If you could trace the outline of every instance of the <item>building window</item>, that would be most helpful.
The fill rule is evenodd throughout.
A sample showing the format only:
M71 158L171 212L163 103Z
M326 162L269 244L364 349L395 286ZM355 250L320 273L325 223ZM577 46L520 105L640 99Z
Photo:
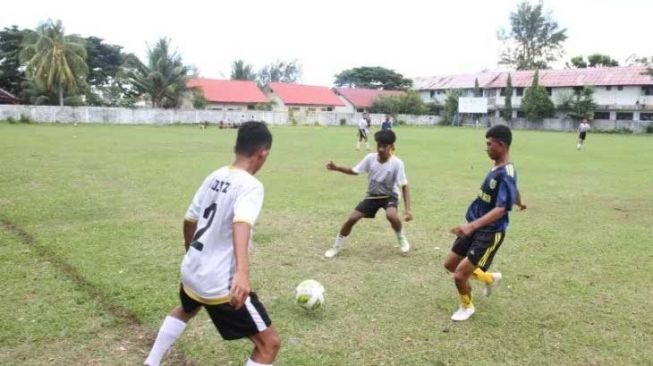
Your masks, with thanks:
M642 87L643 95L649 96L653 95L653 86L644 86Z
M430 98L433 99L435 95L435 91L433 90L431 90L430 93Z
M610 112L604 111L600 111L598 112L594 112L593 117L593 119L604 120L609 120L610 118Z
M505 96L506 92L506 88L501 88L500 91L499 95L501 96Z
M552 88L550 87L546 87L545 89L548 95L548 96L552 96Z
M516 96L523 96L524 89L523 87L520 87L516 88Z
M620 91L624 90L623 89L623 86L617 86L617 90Z
M255 110L255 105L251 104L247 105L247 110Z
M355 110L357 111L356 112L360 113L364 113L365 112L364 108L359 108Z
M613 88L611 86L607 86L606 85L605 90L609 91Z
M577 86L573 87L573 89L574 93L579 94L582 92L583 88L583 86Z
M631 112L617 112L616 117L617 120L633 120L633 113Z
M642 121L653 121L653 113L640 113L640 117L639 120Z
M525 118L526 116L524 112L520 110L518 110L516 116L517 114L517 118Z
M327 106L326 111L333 111L333 107L328 107Z

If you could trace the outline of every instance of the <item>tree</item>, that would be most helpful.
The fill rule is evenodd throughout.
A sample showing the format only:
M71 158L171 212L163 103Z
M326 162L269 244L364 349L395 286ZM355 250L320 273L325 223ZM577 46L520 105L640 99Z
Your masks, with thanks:
M607 55L596 53L588 56L587 63L582 55L571 58L570 61L571 64L567 63L567 68L576 68L599 67L614 67L619 66L619 62Z
M277 60L277 61L264 66L257 74L257 82L261 88L271 82L283 82L292 83L296 82L300 79L302 71L301 70L301 65L298 64L297 60L289 61L285 61Z
M474 92L474 97L482 97L482 92L480 88L478 78L476 78L475 81L474 89L473 94Z
M170 51L170 40L165 38L160 38L152 48L148 46L147 59L147 64L142 63L137 57L128 57L126 64L125 76L132 84L136 91L149 97L152 103L153 107L174 108L181 105L182 100L189 90L186 84L190 70L190 67L183 65L182 58L176 51Z
M576 120L580 120L586 118L591 119L597 106L593 100L593 89L589 87L584 87L582 90L576 91L571 99L568 104L562 107L568 110L567 115L571 118Z
M508 74L507 82L505 90L505 98L504 103L503 118L507 121L511 121L512 119L513 108L512 107L512 99L513 89L512 85L511 76L512 75Z
M511 26L511 32L506 35L504 30L498 34L498 39L508 44L500 56L502 64L512 65L518 70L543 69L548 67L549 62L557 60L561 55L563 51L562 43L567 39L566 29L559 29L558 23L552 19L550 13L544 13L542 3L534 5L524 1L518 5L517 11L510 14Z
M122 46L107 44L101 39L96 37L87 37L85 41L87 53L87 64L89 68L89 73L87 77L87 83L89 87L85 90L86 100L89 105L120 106L131 106L136 100L136 94L128 81L122 79L122 69L125 62L128 57L133 57L122 52Z
M29 80L35 83L37 87L51 92L56 91L58 95L60 107L64 105L64 92L72 93L85 85L85 80L88 70L85 60L87 55L83 40L76 36L66 36L61 21L54 22L50 20L36 28L36 33L30 33L25 41L25 45L19 57L26 62L26 74Z
M545 88L539 85L539 71L536 70L531 88L527 88L522 99L520 108L525 114L527 119L534 121L553 116L554 111L554 107L553 103L550 99Z
M458 90L454 89L450 89L447 93L446 99L445 100L444 107L443 124L452 125L454 118L458 111L458 100L462 93Z
M582 55L581 55L570 58L570 63L566 63L567 68L587 68L588 64L587 63Z
M412 86L412 80L404 77L395 71L378 66L371 67L366 66L345 70L336 75L334 85L341 87L352 87L391 90L406 90Z
M256 80L256 72L254 74L252 65L247 64L242 60L238 60L234 61L232 65L231 80Z
M401 95L381 95L375 100L370 108L370 112L375 113L404 114L409 114L420 115L428 112L428 108L416 91L409 91Z
M21 96L22 89L21 84L26 78L24 70L21 66L20 53L22 44L28 35L34 31L27 29L20 29L15 25L9 28L5 27L0 33L0 88L1 88L19 97Z

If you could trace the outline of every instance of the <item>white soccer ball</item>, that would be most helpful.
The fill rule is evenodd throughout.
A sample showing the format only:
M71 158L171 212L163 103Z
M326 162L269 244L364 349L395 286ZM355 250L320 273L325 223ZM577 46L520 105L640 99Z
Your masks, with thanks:
M310 310L314 310L322 306L324 302L324 294L325 290L323 286L317 281L313 280L305 280L298 285L296 289L296 295L295 297L297 304L306 309Z

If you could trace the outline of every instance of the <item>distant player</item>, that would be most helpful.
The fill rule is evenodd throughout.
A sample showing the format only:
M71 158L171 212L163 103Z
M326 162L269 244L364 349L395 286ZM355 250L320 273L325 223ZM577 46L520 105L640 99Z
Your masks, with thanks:
M374 218L380 207L386 210L386 216L397 236L401 252L406 254L410 249L410 245L402 230L402 223L398 214L399 187L401 187L405 207L404 217L405 221L410 221L412 217L408 184L403 163L399 158L393 155L396 138L394 132L390 130L382 130L375 133L375 138L377 145L377 153L370 153L357 165L353 168L341 167L330 162L325 166L329 170L351 175L356 175L367 172L369 182L367 194L364 200L360 202L347 220L342 226L333 247L326 251L325 257L331 258L337 255L343 247L347 237L356 223L362 218Z
M159 365L164 354L181 335L187 324L202 308L206 310L221 336L227 341L248 337L254 344L254 349L245 366L272 365L280 346L280 339L267 314L266 310L254 292L250 292L249 275L249 248L252 228L261 210L264 194L263 185L253 176L265 163L271 148L272 136L264 123L250 121L242 124L238 130L234 162L211 173L204 181L196 193L185 216L183 230L186 253L181 265L181 284L179 294L181 305L175 307L165 319L160 329L155 342L144 364L152 366Z
M364 113L362 117L358 123L358 138L356 146L356 150L360 150L361 141L364 141L365 143L366 150L370 150L368 141L368 137L370 124L370 119L368 113Z
M582 147L586 138L587 131L591 130L590 129L590 126L587 119L583 119L581 123L578 128L578 135L577 150L580 150Z
M487 272L495 255L505 238L505 232L509 221L508 214L514 203L524 210L527 206L523 204L517 188L517 174L514 166L509 160L509 149L512 139L511 130L507 126L498 125L489 129L486 134L486 148L488 156L494 161L494 165L482 183L479 195L470 205L466 214L466 223L450 229L457 237L444 264L445 268L454 274L454 281L459 293L460 307L450 318L455 321L461 321L466 320L473 315L475 310L472 301L471 288L468 280L472 276L486 284L485 295L489 295L502 279L502 274L498 272L492 273Z
M392 118L390 114L385 114L385 120L382 122L381 127L382 130L391 130L392 128Z

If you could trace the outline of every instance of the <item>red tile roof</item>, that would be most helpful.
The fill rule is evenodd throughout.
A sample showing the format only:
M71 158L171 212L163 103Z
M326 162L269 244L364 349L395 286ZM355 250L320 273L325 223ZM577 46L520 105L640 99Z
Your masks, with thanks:
M345 106L342 102L331 89L327 87L285 83L278 82L268 83L268 86L274 93L280 97L284 104L289 105L310 105L333 106Z
M566 69L560 70L539 70L539 84L548 87L600 86L653 85L653 77L644 73L648 70L644 67L609 67L603 68ZM534 74L533 70L521 71L484 72L473 74L427 77L415 79L415 90L421 90L474 88L474 80L478 79L480 88L500 88L506 86L507 77L510 72L513 87L531 87Z
M0 104L16 104L18 103L18 99L12 94L5 90L1 88L0 89Z
M229 80L224 80L199 78L188 80L187 85L190 87L195 87L199 88L203 91L205 99L209 102L220 103L238 103L242 104L255 103L264 103L268 101L267 97L258 87L255 82L251 81Z
M374 101L380 96L396 96L405 94L405 91L398 91L382 90L358 88L335 88L336 93L342 96L356 108L367 108L371 107Z

